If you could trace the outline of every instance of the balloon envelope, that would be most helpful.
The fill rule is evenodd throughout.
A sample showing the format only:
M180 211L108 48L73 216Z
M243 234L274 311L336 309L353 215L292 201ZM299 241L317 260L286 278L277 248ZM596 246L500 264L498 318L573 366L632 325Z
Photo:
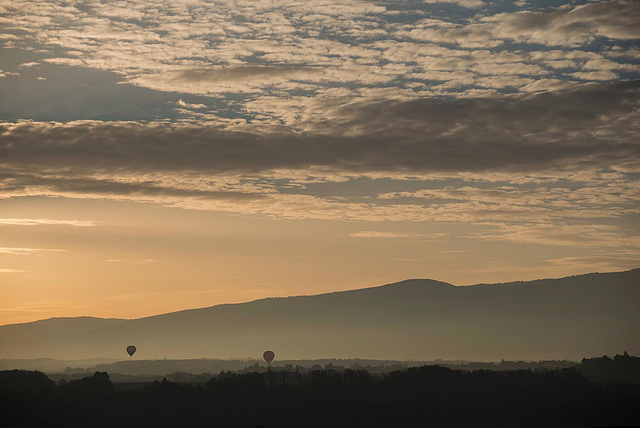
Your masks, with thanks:
M263 358L269 365L275 356L275 353L272 351L265 351L263 354Z
M126 348L126 352L131 356L136 352L136 347L132 345L130 345Z

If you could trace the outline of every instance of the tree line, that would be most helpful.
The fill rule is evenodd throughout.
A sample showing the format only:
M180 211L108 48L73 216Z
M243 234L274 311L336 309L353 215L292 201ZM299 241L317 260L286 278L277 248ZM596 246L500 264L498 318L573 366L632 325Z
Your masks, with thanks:
M430 365L375 375L363 369L326 370L273 370L245 373L223 372L204 383L181 384L164 379L135 390L117 390L106 372L97 372L80 380L53 382L44 373L18 370L0 372L0 413L5 421L17 421L14 426L75 426L92 427L115 426L181 426L190 425L220 427L454 427L592 427L640 425L640 384L591 381L577 368L499 371L465 371ZM586 361L594 367L611 364L632 364L635 357L621 356L616 359Z

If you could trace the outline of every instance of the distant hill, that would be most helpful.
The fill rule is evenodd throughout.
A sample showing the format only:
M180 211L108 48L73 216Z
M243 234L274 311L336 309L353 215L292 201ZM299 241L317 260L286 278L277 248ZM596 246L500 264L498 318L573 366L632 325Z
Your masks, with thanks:
M310 296L264 299L241 304L220 305L131 320L87 318L59 318L0 327L0 358L32 358L41 357L75 359L97 357L127 357L124 348L133 343L139 348L133 358L227 358L260 356L265 349L275 350L277 359L311 358L322 357L432 360L437 358L481 361L563 359L579 360L584 357L624 352L640 354L640 269L616 273L598 273L555 279L458 287L434 280L416 279L370 288Z

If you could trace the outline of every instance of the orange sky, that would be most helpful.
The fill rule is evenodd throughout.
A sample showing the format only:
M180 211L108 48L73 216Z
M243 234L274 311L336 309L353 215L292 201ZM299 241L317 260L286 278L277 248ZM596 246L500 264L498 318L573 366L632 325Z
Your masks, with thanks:
M372 286L409 278L435 278L459 285L561 276L595 270L619 270L632 267L633 261L616 263L604 257L600 265L589 266L591 259L582 259L593 250L558 246L484 241L470 236L474 228L458 224L437 224L393 223L393 235L388 226L359 221L279 220L120 202L33 198L0 201L1 211L13 219L44 219L43 211L50 223L72 220L85 225L58 224L4 225L0 227L4 251L0 255L0 266L14 270L1 273L0 324L24 322L51 317L89 315L93 316L133 318L190 308L245 301L266 297L311 294Z

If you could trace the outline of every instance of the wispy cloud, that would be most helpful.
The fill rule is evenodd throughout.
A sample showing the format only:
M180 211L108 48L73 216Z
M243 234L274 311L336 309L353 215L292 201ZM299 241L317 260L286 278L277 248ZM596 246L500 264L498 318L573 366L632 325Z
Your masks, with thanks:
M160 260L152 259L126 260L128 259L108 259L107 262L112 263L130 263L138 265L144 265L149 264L160 263Z
M44 219L22 218L0 218L0 226L28 226L51 225L63 225L83 227L90 227L98 225L95 221L73 220L66 220Z
M0 247L0 254L17 255L30 255L37 254L45 252L67 252L63 249L51 249L29 248L3 247Z
M603 271L616 271L637 268L640 264L640 255L618 254L614 253L605 255L600 254L584 256L556 258L547 260L547 262L556 266L569 267L576 269L594 271L598 270Z
M450 4L455 4L467 8L473 9L482 7L486 3L481 0L423 0L424 3L431 4L445 4L449 3Z
M561 246L584 248L595 247L608 247L612 248L640 250L640 235L629 235L621 227L609 225L595 224L536 223L530 223L493 225L498 231L470 234L470 238L486 240Z
M427 235L422 234L407 232L380 231L361 231L347 234L348 237L357 238L407 238L420 237L424 237Z
M24 273L27 272L23 270L4 268L0 268L0 273Z

